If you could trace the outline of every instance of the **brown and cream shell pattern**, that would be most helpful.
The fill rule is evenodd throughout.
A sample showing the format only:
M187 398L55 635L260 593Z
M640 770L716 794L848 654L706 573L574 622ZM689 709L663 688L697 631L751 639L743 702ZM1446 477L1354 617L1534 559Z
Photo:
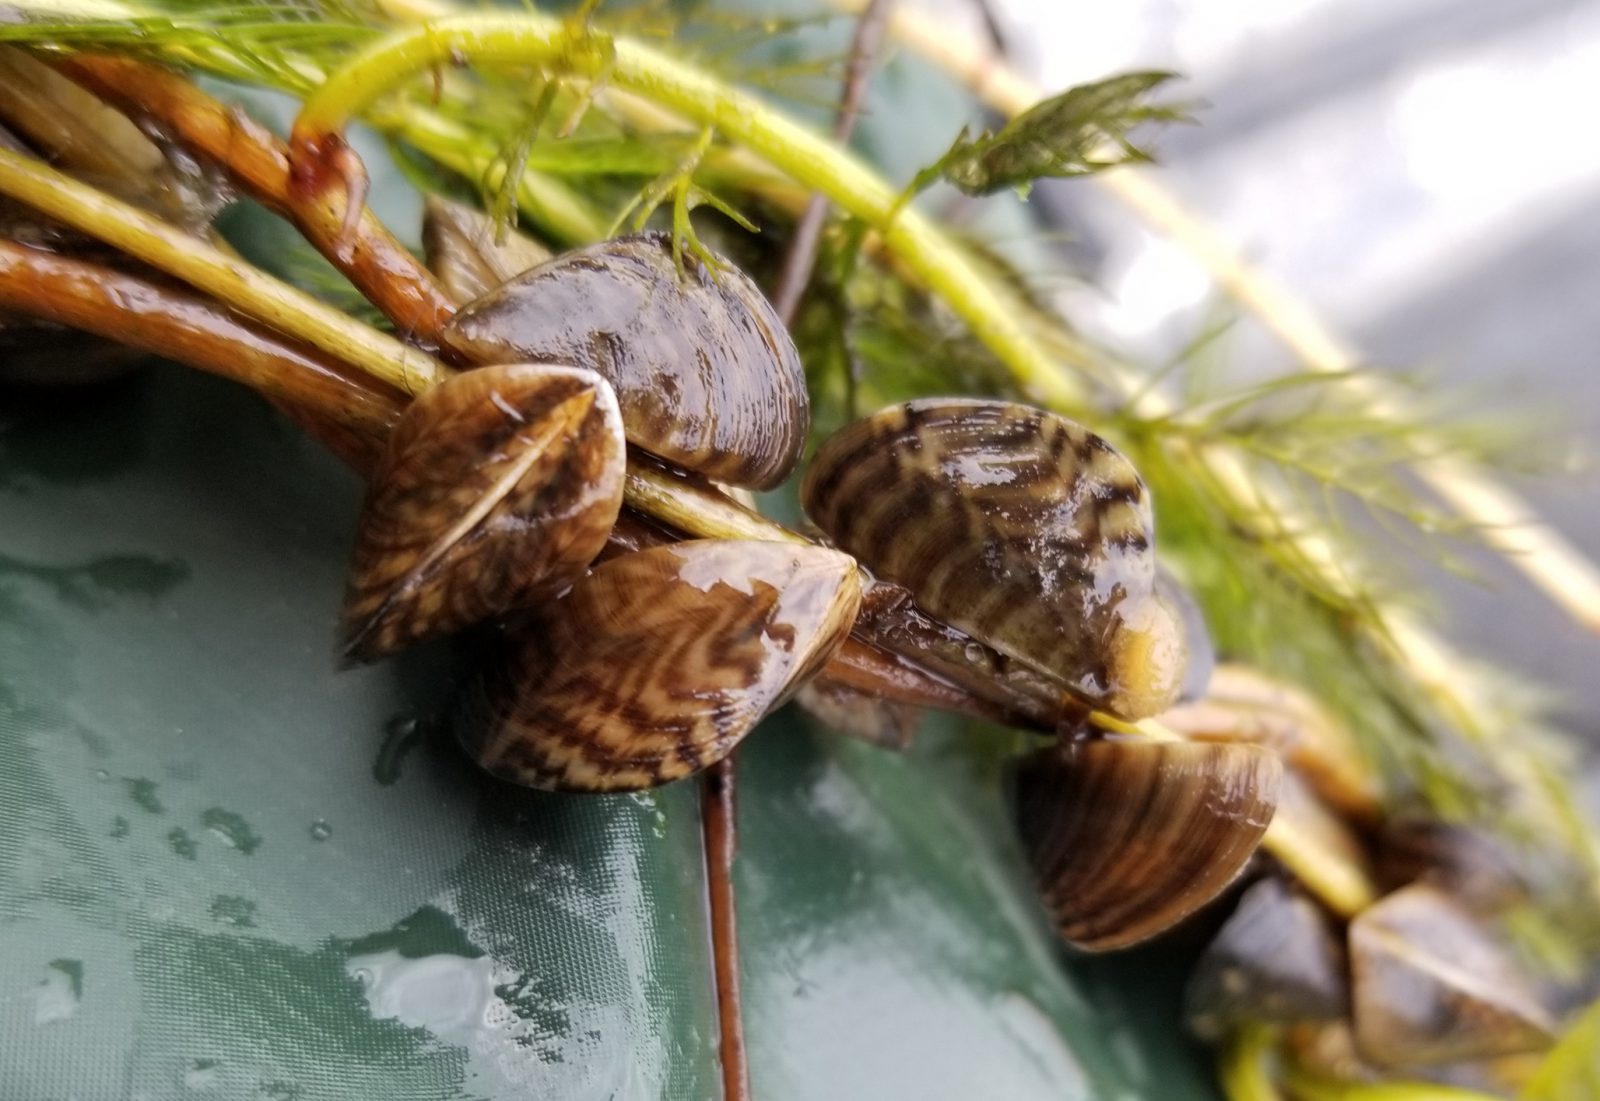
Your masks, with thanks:
M833 540L880 577L908 589L920 607L992 648L1053 677L1080 700L1130 719L1158 713L1177 697L1185 670L1183 629L1176 614L1156 592L1152 517L1145 489L1132 465L1101 438L1056 415L1004 401L931 399L894 406L848 426L825 442L808 469L801 496L808 514Z

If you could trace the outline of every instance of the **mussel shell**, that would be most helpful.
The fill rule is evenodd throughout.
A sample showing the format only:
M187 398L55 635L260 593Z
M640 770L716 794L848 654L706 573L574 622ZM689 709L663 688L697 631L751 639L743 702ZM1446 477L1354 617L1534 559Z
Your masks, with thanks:
M1294 685L1239 663L1220 663L1215 669L1205 697L1179 704L1162 715L1163 724L1193 740L1246 742L1271 747L1308 783L1322 802L1358 824L1375 823L1380 808L1380 785L1377 772L1361 752L1351 731L1318 701Z
M1124 947L1159 934L1215 898L1242 872L1271 820L1282 773L1278 758L1254 746L1108 740L1046 749L1026 759L1017 774L1018 826L1040 891L1063 937L1077 947L1097 951Z
M501 226L481 211L432 194L425 198L422 233L425 260L430 270L457 303L468 303L551 258L551 251L536 241L508 227Z
M1183 633L1186 665L1177 699L1180 703L1202 699L1208 690L1216 665L1216 651L1203 611L1196 596L1168 567L1158 561L1154 581L1155 593L1177 617Z
M881 748L899 751L909 749L919 732L925 712L911 705L882 699L820 675L802 685L795 698L796 704L830 731L846 734Z
M630 443L680 466L733 485L767 489L780 483L798 463L810 420L804 372L791 338L755 284L725 260L712 272L689 263L680 275L667 234L649 233L613 239L560 255L465 306L442 334L443 349L467 363L549 360L575 363L597 371L615 387Z
M439 637L554 595L577 579L602 548L621 507L626 445L614 396L605 381L586 369L517 363L458 374L414 400L389 437L362 510L342 619L346 656L371 661L422 640Z
M557 602L534 615L501 666L482 678L468 694L460 713L459 733L469 752L491 773L513 782L541 789L591 792L645 789L686 777L724 757L757 723L825 662L849 631L861 593L854 561L835 550L789 543L703 540L653 548L604 561Z
M1186 993L1186 1014L1192 1031L1206 1040L1219 1041L1236 1025L1247 1023L1281 1023L1342 1018L1348 1008L1348 992L1342 947L1333 935L1325 915L1312 901L1294 891L1283 879L1270 875L1249 886L1194 968Z
M1414 885L1385 897L1353 919L1349 931L1354 1035L1362 1057L1382 1066L1419 1066L1493 1058L1543 1049L1551 1044L1551 1020L1511 958L1495 943L1489 932L1447 894L1428 885Z
M1380 884L1392 890L1417 882L1426 882L1443 890L1472 911L1487 914L1503 911L1529 894L1527 882L1519 872L1513 852L1504 843L1487 832L1467 825L1442 822L1427 813L1402 812L1385 821L1376 841L1375 868Z
M1081 700L1126 718L1143 717L1163 710L1178 695L1185 673L1183 629L1174 610L1155 591L1152 518L1145 490L1134 468L1105 441L1061 417L1003 401L930 399L889 408L844 428L824 443L808 469L801 496L808 515L836 542L879 576L908 589L920 607L1002 653L1050 674Z

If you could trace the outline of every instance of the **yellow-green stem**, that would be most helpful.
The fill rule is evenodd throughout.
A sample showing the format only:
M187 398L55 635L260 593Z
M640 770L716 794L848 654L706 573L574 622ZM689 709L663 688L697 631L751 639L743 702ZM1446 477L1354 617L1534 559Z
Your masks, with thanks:
M445 368L435 360L269 276L240 259L228 255L204 241L27 156L0 149L0 193L55 220L106 243L143 262L226 303L279 332L294 337L405 392L418 393L444 377Z
M467 15L395 32L362 51L307 99L295 129L305 135L338 131L379 96L408 78L437 66L467 60L538 65L553 71L595 80L639 94L746 147L805 186L827 194L838 206L880 230L886 245L1007 364L1019 383L1041 402L1075 406L1083 397L1075 383L1023 327L958 246L913 208L893 216L899 194L861 162L819 134L773 111L757 98L638 43L575 30L558 19L531 12L512 15Z
M1285 1077L1285 1084L1296 1101L1497 1101L1497 1096L1475 1090L1421 1081L1348 1082L1313 1075L1299 1068L1290 1067Z
M1278 1037L1277 1030L1265 1025L1251 1024L1240 1027L1225 1043L1219 1056L1218 1073L1222 1092L1228 1101L1283 1101L1283 1096L1273 1080L1271 1069Z

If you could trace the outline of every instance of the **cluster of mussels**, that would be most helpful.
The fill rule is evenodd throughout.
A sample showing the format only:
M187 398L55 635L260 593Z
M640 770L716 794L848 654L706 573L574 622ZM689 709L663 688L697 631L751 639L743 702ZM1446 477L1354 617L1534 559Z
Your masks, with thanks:
M1241 883L1248 884L1199 965L1189 992L1195 1031L1217 1039L1247 1025L1280 1025L1297 1062L1345 1079L1499 1059L1546 1046L1551 1022L1489 929L1514 893L1514 875L1460 830L1387 826L1369 775L1315 704L1245 669L1213 665L1205 628L1188 597L1155 563L1151 507L1137 471L1105 441L1061 417L1007 401L932 398L884 409L827 438L807 466L800 498L820 537L801 536L758 515L740 494L782 484L798 466L810 427L806 381L794 344L755 284L726 260L684 268L662 234L625 236L556 256L467 208L430 199L424 229L428 268L458 307L437 336L441 354L463 369L408 403L379 447L345 449L369 475L341 624L346 657L363 662L486 624L496 652L464 694L457 725L465 748L494 775L538 789L585 792L640 790L689 776L724 758L772 710L794 696L837 726L885 744L904 745L921 708L940 708L1047 735L1014 770L1018 827L1042 895L1064 939L1088 951L1126 947L1169 929ZM1380 879L1391 891L1352 917L1325 909L1291 872L1256 851L1276 813L1277 825L1361 880ZM38 234L39 220L5 209L3 246L78 248ZM174 192L163 176L127 171L153 210ZM301 421L336 446L350 437L304 408ZM1175 740L1147 738L1130 725L1159 714ZM91 96L62 115L103 110Z
M1163 711L1178 697L1188 665L1185 621L1155 569L1149 501L1134 468L1102 439L1057 416L1011 402L934 398L892 407L850 425L822 444L806 471L800 499L824 538L812 542L773 526L765 539L690 539L623 506L629 465L649 467L710 498L723 486L770 489L796 468L809 422L803 371L791 340L754 284L727 262L680 272L666 236L647 234L608 240L546 261L478 294L443 329L441 345L461 362L506 364L465 370L412 402L389 438L362 515L344 619L347 654L362 661L507 615L502 653L470 688L458 724L467 749L492 773L527 786L564 791L631 791L686 777L725 757L771 710L814 680L825 706L853 699L856 725L869 725L873 702L933 704L1068 736L1021 769L1023 824L1064 931L1075 943L1104 948L1144 939L1211 899L1235 877L1260 841L1276 798L1278 759L1258 746L1087 738L1091 711L1127 722ZM1087 855L1111 847L1150 854L1116 876L1085 875ZM472 214L433 203L426 241L455 241ZM430 250L448 285L465 265ZM764 521L726 497L760 536Z
M1249 1022L1289 1025L1299 1058L1347 1078L1522 1054L1548 1046L1551 1021L1481 921L1509 897L1504 865L1466 835L1437 827L1372 829L1378 812L1368 776L1314 705L1247 671L1224 665L1213 687L1206 632L1179 587L1155 565L1150 505L1136 470L1105 441L1061 417L1003 400L928 399L887 408L828 437L808 464L799 495L822 540L689 540L623 506L626 452L690 482L771 488L796 467L808 421L805 384L793 345L756 287L730 264L681 273L663 236L619 237L516 272L481 216L435 202L429 209L430 262L457 294L477 294L445 330L444 345L466 361L520 363L467 371L416 401L393 436L368 501L345 620L353 655L366 658L515 609L504 656L472 688L459 726L467 748L492 773L529 786L572 791L628 790L685 777L725 756L768 712L794 694L855 733L893 741L907 705L937 706L1051 734L1015 771L1018 824L1043 896L1064 939L1085 950L1119 949L1163 932L1222 894L1250 864L1281 797L1287 822L1334 840L1322 847L1361 869L1379 856L1395 890L1357 915L1336 940L1335 918L1265 859L1197 969L1190 992L1192 1026L1214 1040ZM1095 735L1091 715L1127 722L1162 713L1184 741ZM467 257L508 278L457 285Z

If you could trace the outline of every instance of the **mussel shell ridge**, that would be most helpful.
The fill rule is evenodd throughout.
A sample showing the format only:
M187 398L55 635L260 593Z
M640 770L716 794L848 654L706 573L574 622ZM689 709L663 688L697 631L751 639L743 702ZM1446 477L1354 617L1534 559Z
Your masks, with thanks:
M559 601L533 618L511 648L504 665L487 674L469 692L458 717L458 733L469 752L493 774L529 787L571 791L640 790L689 776L726 755L761 719L820 667L848 633L861 595L855 562L837 551L789 543L705 540L679 543L623 555L600 564Z
M391 434L362 511L342 618L346 655L355 660L372 660L428 638L441 637L556 594L579 577L604 545L621 505L626 448L617 407L609 386L592 372L572 367L522 364L484 368L456 375L412 402Z
M1161 933L1215 898L1235 879L1255 851L1272 817L1282 771L1278 758L1257 746L1109 740L1043 750L1024 760L1016 780L1018 826L1039 890L1063 937L1078 948L1099 951L1125 947Z
M1001 652L1055 678L1079 699L1126 718L1141 718L1168 707L1182 686L1186 663L1183 627L1175 610L1155 590L1152 518L1144 487L1130 463L1096 435L1053 414L1003 401L931 399L895 406L848 426L824 442L808 469L801 496L808 515L839 545L880 577L908 589L922 609Z
M612 239L560 255L467 305L441 335L444 348L465 362L484 363L542 360L576 363L598 372L616 388L629 442L678 465L732 485L765 489L779 484L798 463L809 425L809 405L803 370L791 338L757 287L726 260L713 273L687 262L679 273L667 234L649 233Z

